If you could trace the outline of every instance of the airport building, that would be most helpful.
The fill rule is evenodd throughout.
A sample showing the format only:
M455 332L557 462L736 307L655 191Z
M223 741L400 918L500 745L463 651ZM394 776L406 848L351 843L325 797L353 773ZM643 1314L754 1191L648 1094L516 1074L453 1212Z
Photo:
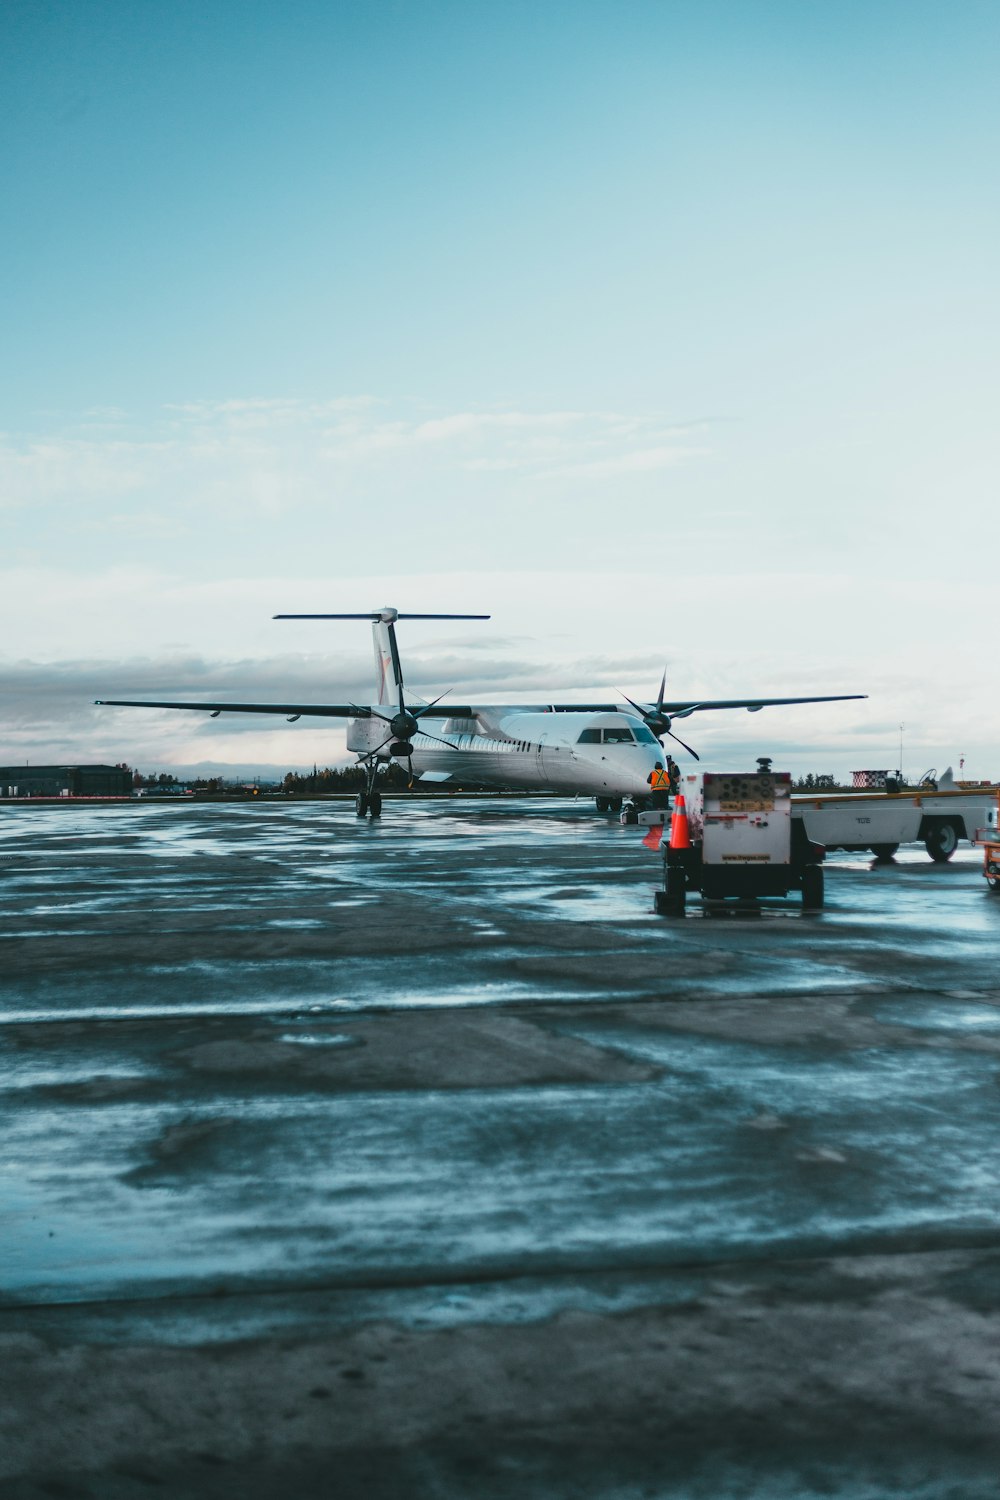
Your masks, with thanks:
M132 789L132 770L126 767L97 764L76 766L40 766L28 765L0 766L0 798L47 797L91 797L130 796Z

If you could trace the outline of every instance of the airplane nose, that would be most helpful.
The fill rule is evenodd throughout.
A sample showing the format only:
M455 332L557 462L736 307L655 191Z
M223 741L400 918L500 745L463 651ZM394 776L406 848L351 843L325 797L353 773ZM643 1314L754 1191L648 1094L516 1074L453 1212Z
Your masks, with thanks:
M636 756L636 747L621 748L607 757L609 762L613 761L616 777L621 781L623 793L627 788L628 794L634 796L644 796L650 793L649 777L659 757Z

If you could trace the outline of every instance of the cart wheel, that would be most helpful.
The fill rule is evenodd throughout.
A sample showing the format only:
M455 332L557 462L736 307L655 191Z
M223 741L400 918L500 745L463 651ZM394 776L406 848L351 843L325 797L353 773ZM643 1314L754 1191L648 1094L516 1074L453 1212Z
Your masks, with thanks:
M943 820L934 820L928 826L924 841L927 852L935 862L948 862L957 848L959 836L953 824Z
M635 806L629 805L623 808L620 816L620 820L623 825L634 825L638 824L638 813Z
M804 866L802 873L802 906L804 911L811 911L820 910L824 903L824 883L822 867L817 865Z
M1000 893L1000 872L993 872L987 869L986 874L987 884L991 891L996 893Z
M897 851L899 847L898 843L882 844L870 846L871 852L874 856L876 860L881 862L891 860Z

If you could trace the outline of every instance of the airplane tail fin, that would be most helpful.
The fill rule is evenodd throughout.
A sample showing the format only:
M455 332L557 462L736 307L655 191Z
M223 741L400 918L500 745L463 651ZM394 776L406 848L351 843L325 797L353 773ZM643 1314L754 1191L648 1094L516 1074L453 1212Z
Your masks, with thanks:
M362 613L277 614L274 619L340 619L352 619L369 620L372 624L376 669L376 688L378 705L398 706L402 702L403 677L395 635L396 620L455 620L490 619L489 615L422 613L401 613L391 606L378 610Z

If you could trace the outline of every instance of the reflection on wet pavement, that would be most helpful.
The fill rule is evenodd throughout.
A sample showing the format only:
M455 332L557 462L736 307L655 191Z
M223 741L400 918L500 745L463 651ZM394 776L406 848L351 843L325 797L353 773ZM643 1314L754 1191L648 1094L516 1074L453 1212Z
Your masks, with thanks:
M983 884L977 850L937 866L914 848L884 866L844 853L827 860L825 911L804 918L795 902L769 904L757 920L660 919L651 908L660 868L635 831L569 802L397 799L380 823L359 822L347 802L0 808L0 1024L5 1232L0 1242L0 1344L14 1400L2 1441L35 1453L17 1402L36 1413L48 1399L83 1412L95 1494L131 1499L148 1485L215 1500L211 1464L243 1463L246 1432L270 1445L286 1488L288 1454L320 1453L311 1495L327 1494L330 1443L345 1495L663 1496L987 1496L1000 1458L986 1417L1000 1392L992 1318L1000 1291L1000 1164L995 1126L1000 1070L1000 902ZM33 1462L52 1494L81 1474L74 1421L53 1420ZM450 1467L453 1412L469 1400L474 1450L499 1453L497 1479ZM274 1494L273 1472L225 1467L226 1493ZM664 1489L655 1433L668 1433L674 1482ZM384 1457L406 1429L420 1463ZM838 1429L870 1454L846 1470ZM913 1420L924 1448L885 1442ZM212 1393L195 1409L186 1393L206 1380ZM556 1458L537 1457L538 1431Z
M659 865L631 831L568 803L440 803L400 800L379 824L359 823L346 803L30 810L3 820L4 948L0 1034L6 1040L5 1165L19 1232L1 1253L7 1299L93 1298L196 1290L207 1283L328 1286L390 1279L616 1272L622 1267L821 1251L912 1233L936 1242L994 1225L1000 1205L994 1140L984 1127L994 1108L998 1011L968 1003L987 988L1000 951L1000 904L984 890L974 850L941 867L910 850L886 867L843 855L827 862L828 908L805 921L792 903L772 906L759 923L665 922L650 910ZM369 1038L316 1024L393 1014L411 1018L396 1055L374 1058ZM520 1032L453 1035L455 1015L507 1015ZM422 1063L416 1020L427 1011L447 1021ZM580 1083L581 1054L560 1055L570 1045L592 1052L592 1083ZM469 1081L446 1069L440 1055L466 1058Z

